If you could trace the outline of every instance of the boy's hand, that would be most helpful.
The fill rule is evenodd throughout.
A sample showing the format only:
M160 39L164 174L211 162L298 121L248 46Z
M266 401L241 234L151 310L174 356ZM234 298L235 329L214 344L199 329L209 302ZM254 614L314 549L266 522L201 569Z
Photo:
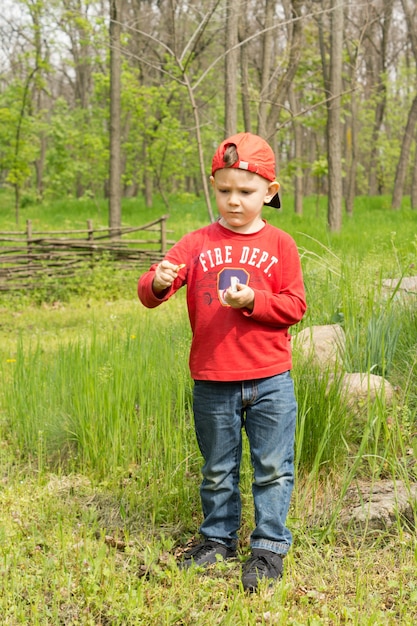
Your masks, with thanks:
M185 265L177 265L173 264L166 260L163 260L157 267L155 271L155 275L153 281L152 286L154 293L158 294L170 287L176 278L177 278L179 270Z
M236 286L237 291L233 291L231 287L226 290L223 295L225 302L233 308L245 308L251 311L253 310L255 294L252 288L246 285L238 283Z

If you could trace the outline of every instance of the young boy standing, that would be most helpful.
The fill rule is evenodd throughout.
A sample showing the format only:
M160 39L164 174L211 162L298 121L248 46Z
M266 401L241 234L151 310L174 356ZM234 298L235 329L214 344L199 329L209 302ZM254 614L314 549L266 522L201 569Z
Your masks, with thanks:
M294 480L293 453L296 416L296 403L290 370L292 365L289 327L300 321L306 309L304 288L299 256L295 242L287 233L262 220L262 205L280 206L273 151L263 139L250 133L240 133L222 141L213 158L211 180L219 213L219 221L184 236L167 254L162 262L154 265L139 279L138 294L143 305L153 308L168 300L180 287L187 285L187 306L193 335L189 363L194 384L193 405L196 436L204 461L200 493L204 518L200 530L203 542L186 552L182 566L214 564L219 556L225 559L235 556L241 519L239 478L242 449L242 428L247 432L254 474L252 490L255 510L255 528L250 536L251 556L243 567L242 583L245 589L254 591L262 578L277 579L282 575L284 558L290 547L292 538L286 522Z

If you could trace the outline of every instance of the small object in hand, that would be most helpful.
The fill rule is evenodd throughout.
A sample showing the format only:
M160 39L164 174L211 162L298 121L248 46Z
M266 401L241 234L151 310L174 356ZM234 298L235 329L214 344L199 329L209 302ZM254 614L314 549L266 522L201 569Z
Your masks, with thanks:
M182 263L184 264L180 264L176 267L175 271L178 272L185 267L186 267L186 264Z
M234 276L233 275L230 279L231 285L231 290L232 292L236 292L238 291L237 286L240 282L238 277Z

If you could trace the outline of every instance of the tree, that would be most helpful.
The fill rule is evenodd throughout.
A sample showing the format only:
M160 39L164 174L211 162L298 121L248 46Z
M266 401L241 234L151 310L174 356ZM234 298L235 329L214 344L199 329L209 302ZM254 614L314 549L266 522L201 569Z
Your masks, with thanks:
M239 51L237 47L238 39L239 8L240 4L239 0L228 0L226 10L226 45L225 68L225 137L231 136L237 132L237 98L238 76L238 63Z
M274 34L273 29L275 4L275 0L265 0L265 14L264 31L262 37L262 66L260 85L260 90L258 112L258 120L257 133L262 137L267 138L267 114L269 107L269 99L271 80L271 70L273 59L273 54Z
M302 36L302 21L301 19L304 0L291 0L288 18L288 63L276 90L277 100L276 106L271 109L268 119L268 136L271 136L274 131L277 127L280 111L278 103L283 106L287 98L293 117L293 136L295 165L294 186L294 210L296 214L301 215L303 211L303 173L302 169L303 151L303 128L300 122L299 115L300 104L298 94L292 85L298 68L301 56Z
M15 127L13 132L12 149L13 155L11 159L7 179L14 189L15 199L15 219L18 224L20 208L22 188L30 177L31 165L35 164L37 194L42 195L42 174L45 151L45 139L44 126L40 123L43 113L42 99L44 86L43 74L48 73L49 65L47 59L48 54L44 47L43 20L45 13L45 6L43 2L31 0L23 0L20 9L29 19L29 23L22 24L20 35L21 40L30 43L22 44L22 48L14 61L16 73L13 80L13 91L18 98L14 112L8 119L15 119ZM34 130L37 125L38 134Z
M303 211L303 184L302 171L303 145L303 129L297 115L299 111L299 104L297 95L293 87L291 87L289 93L289 101L293 115L294 139L294 158L295 162L294 181L294 210L297 215L302 215Z
M289 92L298 68L301 56L303 36L303 27L302 12L304 4L304 0L291 0L286 13L286 24L287 30L286 49L283 55L284 62L280 60L281 68L281 73L275 87L274 91L271 95L271 106L269 112L267 122L267 137L270 139L274 137L282 109L288 97ZM277 74L277 68L274 68L274 73Z
M57 21L68 42L68 49L73 62L73 71L67 73L68 81L72 89L73 102L79 112L78 119L79 126L84 128L84 132L88 134L91 124L91 103L95 65L96 52L94 48L96 44L96 31L100 32L100 28L94 23L100 20L94 20L95 3L92 3L88 0L62 0L57 2ZM86 172L81 161L75 176L76 196L81 198L88 187L89 182L86 178Z
M384 0L381 4L370 4L371 17L368 31L366 57L368 65L368 71L369 83L375 99L374 116L372 135L370 146L371 152L370 156L368 184L368 193L373 196L381 192L381 183L378 179L378 140L385 114L387 101L387 88L388 54L389 38L392 21L393 9L393 0ZM383 11L378 12L381 6Z
M412 175L412 181L410 198L411 202L411 209L417 209L417 135L416 133L415 142L416 146L415 151L414 163Z
M400 157L397 165L392 200L391 205L393 209L397 209L401 208L402 197L404 192L404 188L411 149L414 132L414 130L417 124L417 94L412 103L409 113L405 130L403 136Z
M327 118L326 135L327 143L329 192L328 193L328 226L331 231L340 231L342 224L342 185L341 126L342 63L343 41L344 9L344 0L330 0L330 42L329 63L327 63L325 48L324 31L322 21L320 31L320 40L322 51L322 62L326 96Z
M243 125L246 132L252 132L252 125L250 99L250 81L249 62L248 43L245 42L248 31L248 0L242 0L242 10L238 25L238 36L240 51L240 63L241 85L241 95L242 107Z
M417 92L411 104L402 141L400 157L397 165L392 200L392 209L400 209L404 188L414 132L417 125ZM407 0L401 0L406 20L411 48L417 69L417 7L412 11ZM416 72L416 93L417 91L417 71Z
M361 86L360 81L360 74L361 50L363 46L363 40L368 28L368 14L360 7L348 6L347 11L349 11L348 17L351 23L355 25L355 29L351 29L350 37L346 37L345 46L347 63L346 78L346 90L350 92L349 113L346 117L345 126L345 149L346 173L344 189L346 212L349 216L353 216L354 201L356 193L357 173L359 162L359 103Z
M121 220L121 127L120 123L121 117L121 52L120 48L121 44L120 38L121 32L121 0L110 0L110 22L109 29L110 51L110 148L109 171L109 226L111 230L111 237L118 237L120 234Z

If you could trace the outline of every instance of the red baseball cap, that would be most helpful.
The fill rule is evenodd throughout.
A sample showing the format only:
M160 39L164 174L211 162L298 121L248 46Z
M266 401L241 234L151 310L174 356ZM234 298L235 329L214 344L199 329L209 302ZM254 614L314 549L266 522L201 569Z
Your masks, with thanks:
M212 161L212 176L219 169L229 167L241 169L255 173L272 182L276 180L275 167L275 156L273 150L265 140L259 136L251 133L239 133L224 140L217 149ZM224 155L226 148L231 145L235 145L238 156L238 160L233 165L225 166ZM280 198L278 192L267 205L276 208L281 208Z

